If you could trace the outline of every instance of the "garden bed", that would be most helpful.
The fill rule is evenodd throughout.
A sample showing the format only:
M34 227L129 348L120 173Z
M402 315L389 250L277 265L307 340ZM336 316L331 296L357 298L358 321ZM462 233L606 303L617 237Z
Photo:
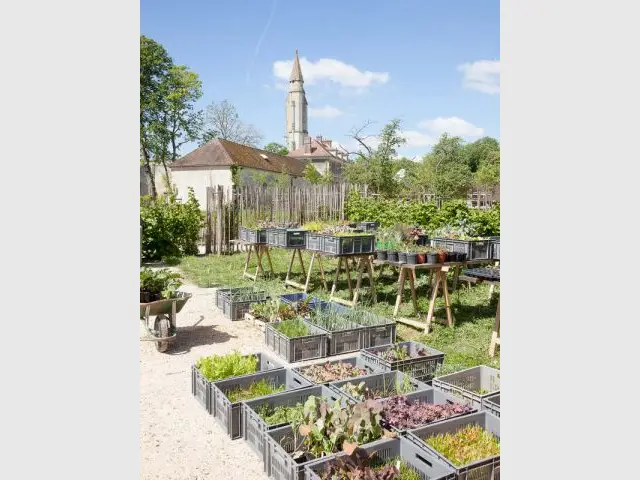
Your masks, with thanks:
M212 383L212 400L215 404L215 417L232 439L236 439L242 437L242 402L248 400L288 390L298 389L303 387L312 386L309 382L298 374L289 369L278 369L220 381Z
M444 238L433 238L431 241L431 246L437 248L446 250L451 252L462 253L466 253L466 260L471 260L492 259L492 247L491 240L487 239L477 240L460 240Z
M290 424L292 418L301 414L302 407L310 396L315 396L323 398L332 403L336 401L346 402L348 398L323 385L316 385L243 402L242 408L243 412L243 437L251 447L263 460L265 472L267 469L265 443L265 436L267 431Z
M265 325L265 343L280 357L290 363L327 357L327 332L301 319L296 319L296 326L306 326L306 333L290 337L286 332L278 331L282 324L293 321L279 322Z
M365 328L343 316L335 310L330 308L326 310L319 309L307 319L309 323L327 332L328 344L328 355L337 355L357 351L363 348L363 344Z
M312 364L294 368L295 371L312 383L317 384L325 384L349 378L355 378L374 373L379 373L382 371L379 366L369 364L360 354L345 358L338 360L329 360L312 363Z
M481 409L483 400L489 396L499 392L500 388L500 371L490 367L482 365L444 376L434 378L432 384L434 388L457 397L477 409Z
M258 372L278 369L283 368L283 364L260 352L241 356L239 352L234 352L226 355L216 355L200 358L196 364L192 365L192 393L196 399L211 415L215 416L214 403L212 399L211 386L212 382L232 378L253 374ZM255 363L250 361L252 356L255 358Z
M432 389L427 384L417 380L399 371L390 371L392 372L376 373L352 379L347 379L329 383L329 387L342 394L346 395L355 402L361 402L370 398L377 400L418 391L422 391Z
M362 354L366 357L369 362L379 365L387 370L398 370L403 372L418 380L425 381L429 381L433 379L438 370L442 366L444 359L444 353L417 342L408 341L393 344L363 349Z
M406 438L422 449L429 458L438 460L453 468L459 479L490 480L499 477L500 456L499 451L500 427L500 419L487 412L479 412L472 414L447 420L436 424L418 428L408 432ZM458 439L451 438L454 434Z

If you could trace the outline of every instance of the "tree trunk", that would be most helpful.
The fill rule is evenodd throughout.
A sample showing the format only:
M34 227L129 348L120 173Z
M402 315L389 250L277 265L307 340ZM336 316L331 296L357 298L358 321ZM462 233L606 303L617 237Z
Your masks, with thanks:
M144 162L145 169L147 173L151 187L152 196L155 200L157 197L157 191L155 183L155 179L151 167L149 156L146 148L142 147L143 158Z

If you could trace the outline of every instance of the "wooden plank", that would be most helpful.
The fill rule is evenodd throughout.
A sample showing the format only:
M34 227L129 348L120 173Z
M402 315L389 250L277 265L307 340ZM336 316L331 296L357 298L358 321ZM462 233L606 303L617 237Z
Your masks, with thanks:
M425 328L425 322L406 318L402 317L396 317L395 320L397 322L408 325L417 329L422 330Z

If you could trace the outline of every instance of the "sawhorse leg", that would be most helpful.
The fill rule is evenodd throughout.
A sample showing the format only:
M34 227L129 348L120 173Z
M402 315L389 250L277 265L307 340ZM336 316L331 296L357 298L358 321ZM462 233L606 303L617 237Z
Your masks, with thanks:
M398 290L395 307L394 309L393 316L397 316L402 299L404 291L404 287L406 275L406 269L400 267L400 274L398 284Z
M500 301L498 300L497 310L496 317L493 330L492 337L489 350L489 356L494 358L495 353L496 345L500 345Z

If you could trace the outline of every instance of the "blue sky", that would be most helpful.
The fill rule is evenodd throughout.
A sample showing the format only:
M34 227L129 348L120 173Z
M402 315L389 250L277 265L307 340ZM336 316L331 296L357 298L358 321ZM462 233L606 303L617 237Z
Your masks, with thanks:
M393 117L401 118L403 131L409 142L400 152L411 157L425 154L443 131L461 135L470 141L486 134L499 139L499 58L500 48L499 1L455 0L333 1L311 2L288 0L181 1L141 0L141 33L161 43L177 64L184 64L201 76L204 94L199 106L226 99L235 105L243 121L254 125L263 136L263 144L274 141L284 144L286 84L295 50L299 50L309 108L309 134L327 137L353 150L354 145L347 135L368 120L375 122L366 132L374 134ZM183 149L183 154L194 148L193 144Z

